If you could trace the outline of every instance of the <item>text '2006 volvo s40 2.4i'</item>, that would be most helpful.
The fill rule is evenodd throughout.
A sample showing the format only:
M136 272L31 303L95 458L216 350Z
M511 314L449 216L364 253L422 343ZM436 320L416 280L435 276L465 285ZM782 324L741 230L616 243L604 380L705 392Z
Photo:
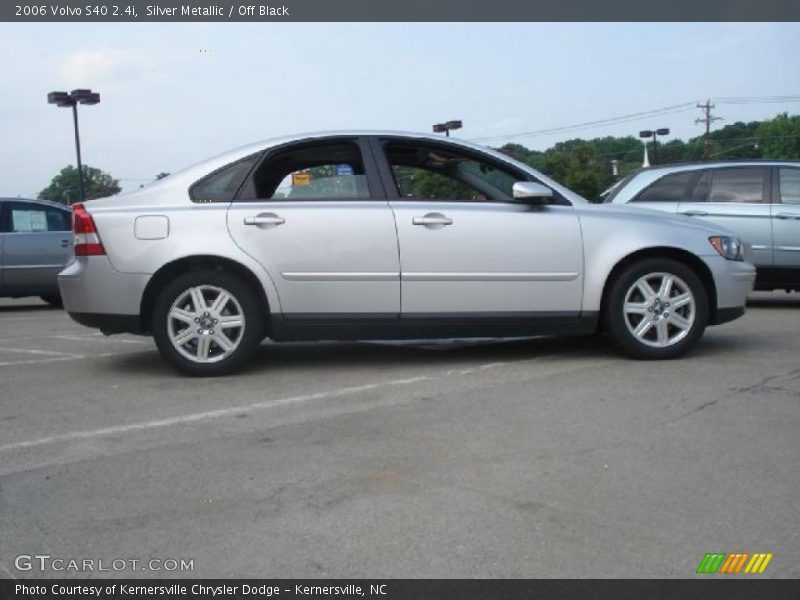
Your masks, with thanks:
M423 134L350 132L302 135L264 142L224 154L134 192L74 206L75 260L58 276L65 307L77 322L106 331L152 334L162 355L186 375L215 375L232 372L253 356L264 337L277 341L506 336L606 332L624 352L638 358L672 358L682 355L697 342L706 327L740 317L754 280L754 267L743 259L743 244L724 228L683 217L664 218L647 210L592 204L533 169L487 148Z

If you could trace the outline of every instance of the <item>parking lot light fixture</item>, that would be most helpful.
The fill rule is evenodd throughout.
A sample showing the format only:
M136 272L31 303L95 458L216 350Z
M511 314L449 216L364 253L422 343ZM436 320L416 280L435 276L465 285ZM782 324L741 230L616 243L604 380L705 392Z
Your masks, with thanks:
M652 162L654 165L656 162L656 148L658 136L664 136L669 135L670 131L669 128L660 128L653 130L643 130L639 132L639 137L645 140L651 138L653 139L652 146L653 153ZM645 156L647 159L646 148L647 142L645 141ZM648 164L644 166L650 166ZM646 160L646 162L650 162Z
M444 132L448 138L449 136L449 131L462 128L462 120L451 120L446 122L433 125L433 132L438 133Z
M59 107L71 107L73 114L74 131L76 148L77 165L79 180L79 202L85 202L85 196L83 175L80 146L79 130L77 108L78 104L92 105L100 103L100 95L89 89L76 89L69 93L57 91L48 93L47 100L49 104L53 104Z

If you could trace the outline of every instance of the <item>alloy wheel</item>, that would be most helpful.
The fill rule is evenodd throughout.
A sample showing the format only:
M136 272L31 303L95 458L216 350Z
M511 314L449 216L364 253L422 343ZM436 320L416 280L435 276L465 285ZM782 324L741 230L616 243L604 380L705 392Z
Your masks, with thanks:
M231 293L220 287L209 285L200 285L189 288L179 295L170 308L167 317L167 331L170 342L179 353L189 360L198 363L212 363L220 361L231 355L240 345L245 329L245 317L241 305Z
M664 348L673 346L688 336L694 324L696 315L696 301L691 289L684 280L673 274L665 272L658 272L645 275L636 280L626 293L622 309L625 323L630 333L641 343L654 348Z

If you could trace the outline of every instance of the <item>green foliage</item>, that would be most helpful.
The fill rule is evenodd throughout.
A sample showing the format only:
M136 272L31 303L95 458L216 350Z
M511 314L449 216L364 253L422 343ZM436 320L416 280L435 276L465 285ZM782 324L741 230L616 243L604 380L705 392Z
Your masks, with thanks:
M800 158L800 116L796 115L789 117L787 113L783 113L774 119L761 123L756 130L756 137L759 147L765 158L776 159L789 159L794 160Z
M617 180L612 173L611 160L619 160L619 178L641 167L643 156L643 145L640 139L630 136L618 138L610 136L588 140L574 139L558 143L543 152L531 150L519 144L506 144L498 150L539 170L589 199L596 198ZM751 159L764 158L800 160L800 117L782 114L771 120L762 122L736 122L711 132L709 153L711 159ZM654 149L652 141L647 144L651 165L702 160L704 152L704 136L700 134L686 142L680 140L658 141Z
M66 204L76 203L79 199L79 177L78 170L72 166L68 166L63 169L52 180L49 186L39 193L38 198ZM85 165L83 167L84 179L85 199L89 200L114 195L121 190L118 180L98 169Z

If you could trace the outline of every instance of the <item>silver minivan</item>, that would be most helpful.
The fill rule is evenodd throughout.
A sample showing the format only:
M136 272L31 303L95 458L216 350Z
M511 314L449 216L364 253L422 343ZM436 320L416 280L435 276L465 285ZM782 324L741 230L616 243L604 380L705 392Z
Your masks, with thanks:
M611 189L604 201L615 204L632 204L707 220L732 230L752 248L752 260L757 269L756 289L770 290L775 289L800 290L800 162L796 161L725 161L682 164L661 165L636 171Z
M73 251L73 235L71 229L71 213L68 207L47 201L12 198L0 198L0 296L9 297L40 296L48 303L59 306L61 302L57 282L57 275L71 259Z

